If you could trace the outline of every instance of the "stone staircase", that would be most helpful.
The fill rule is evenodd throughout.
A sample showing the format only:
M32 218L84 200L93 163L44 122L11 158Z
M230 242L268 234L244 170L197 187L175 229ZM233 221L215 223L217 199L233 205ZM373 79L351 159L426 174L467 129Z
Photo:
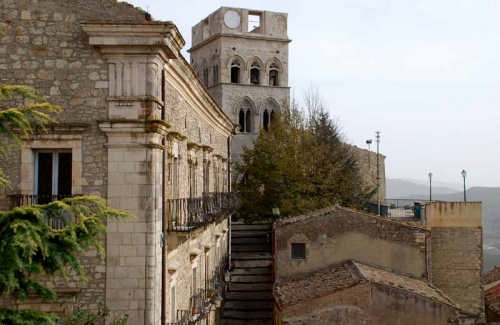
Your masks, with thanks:
M231 232L231 255L233 267L231 274L231 279L225 299L221 317L221 325L273 325L272 272L272 252L271 239L272 223L264 223L247 224L241 223L232 223Z

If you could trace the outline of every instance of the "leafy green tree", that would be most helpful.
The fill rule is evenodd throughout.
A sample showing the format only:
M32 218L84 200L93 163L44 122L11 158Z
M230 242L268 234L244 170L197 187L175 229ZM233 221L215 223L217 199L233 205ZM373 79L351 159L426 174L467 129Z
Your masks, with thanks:
M84 271L79 258L80 253L93 249L103 258L104 252L102 241L106 228L106 220L110 218L119 218L131 216L127 212L109 208L103 198L92 196L80 196L46 204L20 207L7 211L0 211L0 298L12 302L14 308L0 308L0 324L16 325L55 324L59 321L56 315L44 312L18 309L14 306L24 301L31 295L39 296L44 302L56 299L56 293L41 278L78 276L85 281ZM60 107L51 104L44 98L36 94L34 89L26 86L2 84L0 88L0 156L4 159L11 148L22 144L23 139L36 133L43 132L48 125L56 122L54 116L61 111ZM80 312L65 322L77 324L76 320L85 320L85 324L95 324L108 314L98 310L96 314ZM0 187L9 186L9 181L0 168ZM126 324L126 318L121 318L117 324ZM56 230L51 226L55 221L59 225Z
M296 209L300 191L300 159L296 154L298 150L299 141L299 134L297 129L290 127L285 117L275 119L268 131L261 130L252 150L244 149L243 162L236 167L242 177L237 187L240 195L242 205L240 211L246 211L245 215L250 218L258 218L262 216L270 216L273 208L280 208L282 213L288 213Z
M325 109L317 93L306 94L306 108L300 108L292 101L292 107L269 127L268 131L261 130L252 149L245 149L241 162L235 166L242 179L236 186L242 202L240 214L248 220L270 217L274 208L279 208L281 216L291 215L336 204L359 208L364 206L372 192L362 188L358 165L347 145L343 142L338 128Z

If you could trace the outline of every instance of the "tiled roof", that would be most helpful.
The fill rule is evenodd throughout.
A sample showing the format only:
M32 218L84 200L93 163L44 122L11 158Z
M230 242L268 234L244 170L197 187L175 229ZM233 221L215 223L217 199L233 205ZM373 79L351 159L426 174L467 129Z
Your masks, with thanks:
M352 262L357 268L363 278L371 282L380 284L408 291L438 302L450 305L456 308L460 308L456 304L439 289L424 281L378 268L357 262Z
M494 282L500 280L500 267L496 266L494 268L483 275L481 280L483 284L486 284Z
M274 287L274 295L277 301L280 306L292 305L306 301L310 299L317 298L354 286L362 282L368 282L375 283L403 290L453 307L459 309L455 303L441 291L425 281L413 278L376 267L353 261L347 261L342 263L333 265L321 270L296 278L289 278L284 281L276 283Z
M351 262L344 262L346 263L336 264L302 277L290 278L283 282L274 284L274 295L279 305L291 305L303 302L313 298L322 297L358 284L361 280Z

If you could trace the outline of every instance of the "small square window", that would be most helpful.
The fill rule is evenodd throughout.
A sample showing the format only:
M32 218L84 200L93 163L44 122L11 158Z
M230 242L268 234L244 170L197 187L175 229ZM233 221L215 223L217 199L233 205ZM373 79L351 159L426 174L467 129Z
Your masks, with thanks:
M292 259L305 259L306 255L305 243L292 243L291 246L291 255Z

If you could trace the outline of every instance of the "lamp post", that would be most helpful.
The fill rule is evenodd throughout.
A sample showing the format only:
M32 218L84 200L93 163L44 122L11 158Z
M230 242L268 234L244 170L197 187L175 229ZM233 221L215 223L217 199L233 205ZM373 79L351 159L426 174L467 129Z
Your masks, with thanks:
M463 185L464 191L463 189L464 202L467 202L466 197L466 179L467 173L465 169L464 168L461 172L461 174L463 178Z
M432 172L430 172L428 173L429 181L429 201L432 201L432 176L433 176Z
M372 143L372 139L368 139L367 138L366 143L368 146L368 160L369 174L371 174L371 165L370 167L371 163L370 150L370 146Z
M380 177L379 158L379 153L380 135L380 131L376 131L376 136L377 150L376 161L377 175L376 173L377 187L377 215L380 216L381 209L380 204L381 206L380 191Z

